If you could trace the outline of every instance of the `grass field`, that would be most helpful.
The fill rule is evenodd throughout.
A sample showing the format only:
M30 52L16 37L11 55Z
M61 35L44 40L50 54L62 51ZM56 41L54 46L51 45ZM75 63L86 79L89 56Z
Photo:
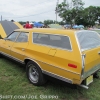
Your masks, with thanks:
M59 81L51 82L53 81L48 81L44 86L38 87L31 84L29 82L26 76L25 68L21 67L21 65L16 64L18 63L13 62L10 60L3 58L1 59L0 57L0 100L100 100L100 79L94 79L94 82L91 84L90 85L88 90L85 89L80 87L74 88L72 88L70 84L70 87L68 83L68 85L64 85L62 81L62 83L59 83ZM100 71L99 74L100 76ZM53 98L50 98L51 97Z

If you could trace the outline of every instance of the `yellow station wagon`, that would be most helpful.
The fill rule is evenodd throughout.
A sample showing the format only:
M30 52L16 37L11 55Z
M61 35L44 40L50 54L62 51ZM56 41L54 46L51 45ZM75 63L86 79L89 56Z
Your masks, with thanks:
M5 38L4 39L0 39L0 56L4 55L13 59L21 63L26 65L26 70L27 76L30 82L35 85L40 86L38 85L43 85L46 81L44 74L46 74L53 77L58 79L72 84L76 84L81 86L87 88L90 83L93 82L93 76L99 71L100 67L100 38L99 34L93 31L83 30L67 30L44 28L35 28L33 29L20 29L16 30L9 35Z

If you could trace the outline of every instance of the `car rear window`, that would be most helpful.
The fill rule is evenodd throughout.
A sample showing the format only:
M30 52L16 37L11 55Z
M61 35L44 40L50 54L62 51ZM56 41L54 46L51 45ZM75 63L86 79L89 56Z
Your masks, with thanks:
M56 35L48 34L34 33L33 34L33 42L39 44L50 46L64 49L71 50L72 50L70 40L68 36Z
M100 46L100 37L98 33L91 31L80 31L82 32L77 32L77 36L80 47L82 51L90 49L95 48L99 46Z

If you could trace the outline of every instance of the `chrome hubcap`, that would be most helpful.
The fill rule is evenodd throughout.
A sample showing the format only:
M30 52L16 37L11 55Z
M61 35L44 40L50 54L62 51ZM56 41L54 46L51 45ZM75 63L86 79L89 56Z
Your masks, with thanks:
M30 66L29 64L29 76L30 80L34 83L37 83L39 78L39 76L38 72L36 68L32 63Z

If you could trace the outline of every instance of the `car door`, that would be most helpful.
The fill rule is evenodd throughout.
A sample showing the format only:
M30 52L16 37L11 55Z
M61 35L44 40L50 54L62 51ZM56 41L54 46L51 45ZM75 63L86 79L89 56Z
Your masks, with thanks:
M13 32L5 38L1 40L0 45L0 52L5 55L8 56L12 55L10 53L11 48L13 45L20 32L16 31L15 31Z
M12 47L11 50L11 56L12 56L18 60L22 62L23 62L23 60L25 56L25 51L27 50L25 50L28 44L28 37L29 33L27 32L21 32L17 39L16 40L16 41Z

